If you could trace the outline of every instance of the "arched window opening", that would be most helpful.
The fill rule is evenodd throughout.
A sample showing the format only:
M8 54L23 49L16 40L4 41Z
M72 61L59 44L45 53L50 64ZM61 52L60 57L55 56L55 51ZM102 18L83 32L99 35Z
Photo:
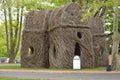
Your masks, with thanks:
M77 36L78 38L82 38L81 32L77 32Z
M81 49L79 44L77 42L75 45L75 46L74 56L78 55L76 56L81 56Z
M33 54L34 50L34 49L31 45L28 49L28 56L31 56Z

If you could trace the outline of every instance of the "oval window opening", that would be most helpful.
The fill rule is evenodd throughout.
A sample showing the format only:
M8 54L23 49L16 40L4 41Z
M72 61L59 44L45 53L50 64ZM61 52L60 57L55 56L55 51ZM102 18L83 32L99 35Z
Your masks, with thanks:
M33 54L34 50L32 46L28 48L28 56L31 56Z
M77 32L77 34L78 38L82 38L81 32Z

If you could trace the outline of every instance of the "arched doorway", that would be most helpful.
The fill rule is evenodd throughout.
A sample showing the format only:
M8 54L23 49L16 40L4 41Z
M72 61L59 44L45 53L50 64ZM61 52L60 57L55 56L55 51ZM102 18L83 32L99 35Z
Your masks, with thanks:
M74 52L74 56L76 56L76 55L80 57L81 55L81 50L80 46L76 41Z

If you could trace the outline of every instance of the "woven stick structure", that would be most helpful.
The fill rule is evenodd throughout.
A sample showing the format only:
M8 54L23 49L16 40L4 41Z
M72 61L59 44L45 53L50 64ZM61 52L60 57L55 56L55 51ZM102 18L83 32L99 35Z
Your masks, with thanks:
M41 11L35 11L29 12L27 16L26 15L25 26L23 33L22 43L21 54L21 66L24 67L33 67L42 68L40 67L49 68L72 68L73 62L73 57L76 55L80 56L82 69L83 68L89 68L97 66L105 66L107 62L107 54L105 44L105 40L103 24L102 20L99 18L91 18L89 19L85 22L81 22L83 12L82 14L81 10L82 12L80 5L76 3L71 3L64 6L58 8L52 11L51 10Z
M104 26L103 28L104 23L102 19L98 17L92 17L87 20L89 21L87 21L89 26L91 26L91 30L93 42L93 47L95 55L95 65L96 67L105 66L107 64L108 60L108 55L109 55L107 50L106 41L106 35L104 33Z

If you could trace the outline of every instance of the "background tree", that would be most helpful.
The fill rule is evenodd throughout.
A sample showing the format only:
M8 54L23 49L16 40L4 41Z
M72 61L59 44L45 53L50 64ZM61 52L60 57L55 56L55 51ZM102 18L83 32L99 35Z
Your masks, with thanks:
M84 6L84 10L87 14L84 15L86 19L87 16L87 18L92 15L99 17L102 17L103 16L103 18L106 22L107 21L106 27L107 25L106 29L111 31L112 33L113 31L113 36L112 40L113 38L112 42L113 40L112 45L113 43L112 50L112 55L113 59L112 63L113 61L112 66L113 70L118 70L118 61L117 57L118 55L119 41L119 36L118 29L119 31L118 25L119 25L118 21L120 20L118 20L120 16L119 17L118 13L120 10L117 10L120 8L118 8L120 5L120 0L114 0L116 1L112 0L92 0L94 1L87 0L89 1L89 5L87 6L89 6L86 10L86 6ZM103 15L104 11L105 12L106 10L106 14ZM107 11L106 9L107 7Z
M16 0L14 1L12 0L1 0L2 6L1 6L3 11L4 19L6 34L6 39L7 51L9 55L10 60L8 61L11 63L13 63L15 59L15 58L20 46L21 33L22 29L23 14L23 6L18 3L20 1Z
M118 70L118 55L119 43L119 39L118 26L118 2L120 2L119 0L115 0L115 2L113 8L114 13L113 18L114 16L113 20L114 18L113 25L113 40L112 53L113 58L112 63L112 69L114 70Z

